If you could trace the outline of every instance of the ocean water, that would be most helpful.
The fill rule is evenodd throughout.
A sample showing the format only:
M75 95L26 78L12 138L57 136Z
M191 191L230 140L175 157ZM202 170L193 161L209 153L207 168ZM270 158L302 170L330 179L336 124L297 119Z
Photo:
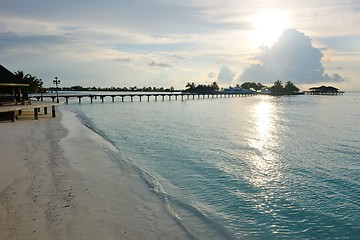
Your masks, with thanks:
M163 201L164 208L193 239L360 239L360 93L347 93L342 96L305 96L282 97L261 96L226 98L153 101L124 100L116 99L114 103L108 97L103 104L98 100L92 104L83 99L82 105L73 100L65 108L77 113L79 118L86 124L121 151L124 158L117 160L129 162L146 183L151 191Z

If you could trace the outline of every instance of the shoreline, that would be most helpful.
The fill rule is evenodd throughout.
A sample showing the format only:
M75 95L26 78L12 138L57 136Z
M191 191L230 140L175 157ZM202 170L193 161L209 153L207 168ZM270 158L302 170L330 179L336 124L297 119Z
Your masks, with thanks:
M181 228L165 211L161 201L155 194L149 191L141 180L139 175L122 161L117 161L116 149L112 149L109 143L93 132L77 120L74 114L61 109L59 116L54 119L46 118L38 120L26 120L13 123L1 123L1 133L0 144L3 155L0 162L0 239L7 239L120 239L188 239L189 237Z

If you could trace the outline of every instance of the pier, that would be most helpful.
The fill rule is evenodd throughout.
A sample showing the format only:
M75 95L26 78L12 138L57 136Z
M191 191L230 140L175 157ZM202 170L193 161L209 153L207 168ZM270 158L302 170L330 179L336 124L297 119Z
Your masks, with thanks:
M82 103L82 98L89 98L91 104L96 100L103 102L105 101L105 98L110 98L113 103L116 99L120 99L121 102L128 101L133 102L134 100L143 101L144 98L148 102L151 100L155 101L162 100L160 101L171 100L179 100L202 99L219 98L242 97L251 96L257 93L226 93L222 92L216 93L146 93L140 92L142 93L132 93L110 94L95 93L83 94L59 94L58 97L65 100L65 103L68 104L71 99L77 99L78 103ZM54 103L57 98L57 94L46 94L48 95L40 94L35 94L30 97L39 101L50 98Z
M304 93L307 95L342 95L346 92L342 91L331 92L315 91L305 91Z

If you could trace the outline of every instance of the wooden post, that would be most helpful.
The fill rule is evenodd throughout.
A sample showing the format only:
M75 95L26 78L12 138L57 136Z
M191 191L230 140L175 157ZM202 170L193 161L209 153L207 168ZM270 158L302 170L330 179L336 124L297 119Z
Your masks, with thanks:
M44 107L44 114L47 115L47 107Z
M90 95L90 98L92 104L93 102L93 96Z
M83 97L79 96L78 95L79 103L81 103L81 98Z
M147 97L148 99L148 103L150 100L150 95L148 95Z
M52 117L55 118L56 117L55 106L54 104L52 107Z
M68 104L68 98L70 97L65 97L66 101L65 99L66 104Z
M115 96L112 96L112 102L114 102L114 100Z
M34 108L34 119L37 120L38 120L38 108Z
M11 113L11 118L12 122L15 122L16 120L16 113L17 112L13 111Z

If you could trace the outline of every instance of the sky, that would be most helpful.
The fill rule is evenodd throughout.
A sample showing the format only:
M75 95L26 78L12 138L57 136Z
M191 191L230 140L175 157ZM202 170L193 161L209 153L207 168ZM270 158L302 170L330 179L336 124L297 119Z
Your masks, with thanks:
M45 88L53 85L52 80L57 76L61 81L60 86L107 87L159 87L183 89L189 81L198 84L210 84L215 81L223 88L246 82L259 82L270 86L277 80L284 82L291 81L303 91L313 86L331 85L346 91L360 91L360 1L356 0L201 0L67 0L58 1L42 0L0 0L0 64L12 71L23 71L43 80Z

